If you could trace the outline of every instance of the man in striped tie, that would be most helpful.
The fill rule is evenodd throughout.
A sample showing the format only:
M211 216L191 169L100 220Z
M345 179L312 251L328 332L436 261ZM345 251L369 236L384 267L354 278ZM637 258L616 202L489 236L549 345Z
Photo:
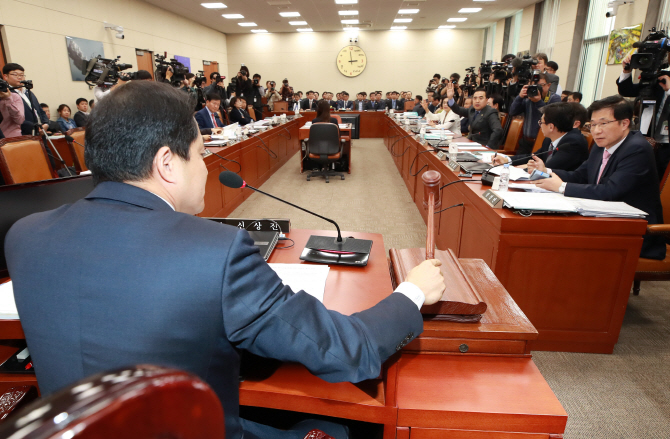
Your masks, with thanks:
M211 134L211 130L222 127L225 125L220 119L218 114L221 98L217 93L212 92L206 95L206 107L197 112L195 117L202 134ZM203 130L209 130L209 132L203 132Z

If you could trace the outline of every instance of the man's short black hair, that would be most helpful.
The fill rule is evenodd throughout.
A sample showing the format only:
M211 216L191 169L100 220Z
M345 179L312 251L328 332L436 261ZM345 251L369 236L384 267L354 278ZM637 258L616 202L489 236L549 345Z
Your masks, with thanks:
M3 66L2 73L4 74L8 74L9 72L17 70L21 71L25 71L23 67L20 65L16 63L8 63Z
M441 79L441 75L439 73L435 73L437 74L434 74L433 78L437 78L438 80Z
M498 108L501 109L504 104L504 99L501 95L496 93L491 96L493 102L491 103L498 105Z
M214 79L216 77L221 76L219 72L212 72L209 77L210 79Z
M45 103L40 103L40 107L43 108L49 108L49 106Z
M574 92L571 94L574 100L579 100L581 103L581 101L583 97L582 93L578 92Z
M199 130L193 115L193 105L188 94L168 84L149 81L132 81L110 92L106 97L97 104L91 114L85 133L85 163L92 172L95 184L104 181L140 181L150 177L154 158L159 149L167 145L173 153L185 160L189 160L190 145L199 137Z
M487 88L481 87L474 89L473 95L478 92L484 92L486 96L487 100L488 99L489 95L486 89Z
M95 102L94 98L93 100L92 98L89 102L89 107L93 106Z
M502 62L507 63L511 60L515 59L517 57L513 54L507 54L502 57Z
M614 118L619 121L627 119L632 123L633 113L633 106L620 95L613 95L594 102L588 107L588 118L592 117L593 112L608 108L612 108L614 113Z
M135 76L136 80L149 80L153 79L152 75L149 71L145 70L138 70Z
M260 80L261 76L261 75L257 73L253 75L252 79L259 78Z
M88 103L88 100L85 98L78 98L76 101L76 103L77 107L80 103L84 102Z
M221 101L221 96L216 92L211 92L206 94L206 101L218 100Z
M574 121L579 121L580 123L579 128L583 128L585 125L589 116L587 109L580 103L576 102L569 102L568 104L572 106L574 115Z
M556 71L559 69L558 64L554 61L550 61L546 63L547 67L549 67Z
M544 121L548 124L550 123L554 125L559 132L565 133L569 131L573 128L575 112L573 106L567 103L557 102L558 103L553 103L540 108L540 112L544 114Z
M415 99L418 99L420 102L423 101L423 97L421 95L417 95L416 94Z
M185 79L190 79L196 76L194 75L196 74L194 74L190 72L189 72L184 75Z
M459 75L461 74L456 73L452 73L450 76L450 78L452 78L456 80L457 81L459 81L461 76Z
M344 90L341 94L345 96L349 96L349 93L345 91Z

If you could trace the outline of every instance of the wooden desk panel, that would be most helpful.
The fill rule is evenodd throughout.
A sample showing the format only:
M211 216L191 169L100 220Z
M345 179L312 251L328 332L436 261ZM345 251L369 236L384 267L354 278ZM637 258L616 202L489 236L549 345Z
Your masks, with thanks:
M356 114L360 115L359 138L380 138L384 137L384 130L387 118L384 112L361 111L333 111L331 114L343 115ZM265 117L269 117L282 114L293 115L295 112L287 111L273 111L271 112L266 112L262 115ZM309 112L305 115L307 120L311 120L316 116L316 112ZM300 113L304 115L305 113Z
M484 260L540 333L539 338L529 344L533 350L611 353L618 339L646 225L644 220L617 218L588 218L575 215L536 215L526 218L506 209L493 209L480 196L489 188L478 183L458 183L442 189L442 209L461 202L465 205L439 214L436 244L439 249L451 248L459 258L475 258ZM418 153L428 148L411 137L402 141L410 147L403 158L393 158L424 220L423 191L417 188L418 177L410 176L408 164ZM422 154L415 160L441 172L442 184L459 180L457 173L453 172L433 152ZM393 139L408 134L389 118L386 133L388 145Z

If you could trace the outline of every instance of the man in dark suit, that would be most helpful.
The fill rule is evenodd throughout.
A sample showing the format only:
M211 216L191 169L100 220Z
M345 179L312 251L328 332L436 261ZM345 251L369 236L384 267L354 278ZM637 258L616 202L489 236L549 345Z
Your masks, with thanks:
M562 193L566 196L609 201L622 201L647 213L646 218L649 224L663 224L663 213L660 198L659 182L652 147L639 132L630 131L630 126L633 115L633 106L618 94L595 102L589 108L591 123L591 130L596 146L592 147L588 160L574 171L554 170L545 166L541 159L534 159L536 168L552 174L550 178L536 181L536 186L552 191ZM665 258L666 248L663 237L645 235L641 252L641 257L661 260Z
M348 92L344 91L341 94L342 100L338 102L338 110L345 109L349 109L353 110L353 102L349 101L349 96Z
M647 134L656 141L656 150L655 148L657 170L659 178L663 178L666 169L670 160L670 137L669 133L670 117L670 71L666 70L660 73L656 84L653 85L650 93L655 101L655 110L652 119L654 131ZM618 90L621 95L627 97L638 97L640 94L640 87L639 83L633 83L632 78L632 70L630 66L631 55L629 55L622 61L623 71L617 81Z
M8 63L2 68L3 78L11 87L21 87L11 92L19 94L22 98L24 102L24 111L25 119L21 126L22 135L34 135L34 131L36 124L40 125L44 131L48 129L48 119L41 107L39 101L33 92L25 90L21 82L26 79L23 67L15 63Z
M88 110L88 100L84 98L78 98L76 101L77 108L78 110L75 114L73 118L78 127L85 127L89 117Z
M508 162L518 165L528 162L530 172L534 167L533 157L541 157L547 166L553 170L559 170L572 171L578 168L588 157L589 153L586 139L579 129L573 127L575 119L575 107L569 103L560 102L548 105L542 108L541 128L545 138L540 149L533 154L519 154L508 158L499 153L494 161L497 166Z
M467 117L469 122L468 135L468 139L472 140L493 149L499 149L502 139L502 128L499 117L498 111L487 105L487 94L485 88L479 88L474 91L472 98L472 106L468 109L459 107L453 98L454 94L454 85L450 82L447 86L447 94L448 104L452 111L462 117Z
M229 115L231 124L237 123L241 126L244 126L253 122L253 120L249 113L246 110L246 102L243 98L233 97L230 103L232 108Z
M220 106L221 98L218 94L211 92L206 95L206 107L196 113L195 118L201 131L201 134L211 134L213 129L223 127L225 124L221 121L217 112Z
M349 316L327 310L317 298L288 288L263 259L246 231L196 217L203 209L208 170L203 158L205 149L193 117L192 104L188 96L168 84L135 80L113 91L97 104L86 131L86 161L98 186L84 199L51 211L35 214L18 221L7 234L5 251L14 286L14 294L42 394L48 395L92 374L132 364L155 364L182 369L198 375L216 391L224 409L226 438L245 439L284 437L277 430L239 418L239 394L240 350L284 361L299 362L326 381L359 381L378 377L383 361L421 333L423 320L418 307L438 301L445 286L436 261L427 261L415 268L393 294L369 309ZM142 120L142 129L137 131L137 120Z
M50 135L61 132L60 126L57 121L52 121L51 119L50 110L47 104L45 103L41 103L40 105L43 110L45 113L49 121L48 124L47 134Z
M308 91L307 93L307 97L301 101L301 109L304 111L316 111L317 107L317 101L314 97L314 95L313 91Z
M386 105L387 109L390 110L400 111L404 111L404 109L402 101L398 99L399 94L397 91L393 91L392 93L391 91L391 98L387 100Z
M357 111L365 111L366 108L368 104L368 102L365 98L365 92L361 92L357 94L357 98L353 103L353 109Z
M379 110L384 108L381 103L378 99L377 96L378 96L376 92L374 92L370 94L370 100L368 101L365 109L370 111L374 111Z
M420 94L415 97L415 105L412 111L417 113L420 117L424 117L427 111L423 108L422 104L423 98Z

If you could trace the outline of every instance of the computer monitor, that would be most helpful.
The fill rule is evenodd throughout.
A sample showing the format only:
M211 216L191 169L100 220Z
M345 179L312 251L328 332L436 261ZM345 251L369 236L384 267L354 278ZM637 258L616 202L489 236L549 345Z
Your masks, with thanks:
M4 251L5 236L13 224L20 219L34 213L55 209L65 204L71 204L88 195L94 188L92 175L86 175L4 186L0 186L0 235L0 277L8 276L7 264Z

